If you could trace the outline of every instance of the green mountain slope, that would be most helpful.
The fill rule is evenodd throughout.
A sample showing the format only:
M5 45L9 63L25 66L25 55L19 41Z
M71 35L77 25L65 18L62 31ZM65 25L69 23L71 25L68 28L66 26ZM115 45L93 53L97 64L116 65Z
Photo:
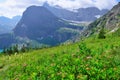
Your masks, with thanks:
M93 33L99 33L99 30L104 27L105 31L107 32L104 39L98 39L98 36L95 34L84 40L82 39L83 41L72 44L67 43L63 45L56 46L56 47L40 49L41 50L32 50L28 52L24 53L20 53L18 54L16 53L10 56L1 54L0 57L0 80L120 80L120 37L119 20L117 16L115 15L119 13L120 6L120 2L118 5L116 5L113 9L104 16L92 23L84 33L88 35L88 34ZM67 28L62 28L58 31L61 32L65 32L63 31L69 32L67 33L72 32L76 34L75 31ZM114 11L112 15L114 16L107 17L111 12L112 10Z
M74 43L76 44L71 44L63 45L51 48L44 49L33 51L32 51L25 53L16 54L9 56L4 55L0 55L0 80L62 80L87 80L87 79L91 80L95 79L96 80L102 80L100 79L107 80L105 79L111 80L109 79L115 80L119 80L120 78L120 38L118 37L108 37L105 39L97 39L93 37L91 37L82 42Z
M110 32L114 32L117 31L120 27L120 2L116 5L106 14L92 23L90 24L88 28L85 32L84 34L88 35L87 34L89 35L94 33L98 33L103 26L106 31L112 33Z

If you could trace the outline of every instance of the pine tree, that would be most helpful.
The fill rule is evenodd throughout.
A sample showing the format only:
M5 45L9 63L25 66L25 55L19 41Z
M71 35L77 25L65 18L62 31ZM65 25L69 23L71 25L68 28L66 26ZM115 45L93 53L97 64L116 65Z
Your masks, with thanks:
M15 53L19 53L18 47L17 43L14 47L13 45L13 52Z
M8 50L8 54L10 55L13 54L13 50L11 46Z
M103 26L98 35L99 40L100 39L105 39L105 32Z
M26 48L24 44L21 49L21 52L26 52Z
M5 47L4 46L3 53L6 53L7 51Z

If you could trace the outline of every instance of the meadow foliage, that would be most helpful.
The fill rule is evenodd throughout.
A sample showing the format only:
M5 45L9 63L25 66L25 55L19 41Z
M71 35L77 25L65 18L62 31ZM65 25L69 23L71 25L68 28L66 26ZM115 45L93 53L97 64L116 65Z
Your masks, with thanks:
M10 55L0 55L0 80L119 80L120 78L120 38L118 37L102 39L95 39L91 37L87 39L82 42L78 42L73 44L63 45L55 47L37 50L33 50L28 52Z

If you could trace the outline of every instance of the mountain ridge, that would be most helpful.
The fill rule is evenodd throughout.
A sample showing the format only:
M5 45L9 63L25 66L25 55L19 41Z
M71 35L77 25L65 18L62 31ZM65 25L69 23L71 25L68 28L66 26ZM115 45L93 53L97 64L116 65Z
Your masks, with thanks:
M62 8L61 7L51 6L47 3L44 3L43 6L47 8L49 10L55 15L60 18L68 20L79 21L89 21L87 22L92 21L93 21L97 19L96 15L97 16L98 15L102 16L103 15L107 12L109 11L107 9L99 10L99 9L95 7L81 8L75 10L75 13L74 11L70 11Z
M9 18L4 16L0 16L0 34L8 33L12 32L12 30L16 25L19 20L20 20L21 16L14 16L13 18Z
M21 19L17 25L16 26L14 30L13 30L15 35L17 36L24 37L22 38L26 37L30 39L38 41L40 43L48 44L50 45L54 45L58 44L62 42L64 42L70 39L74 36L76 35L76 33L68 31L68 30L72 30L71 29L75 31L75 29L82 30L82 27L76 27L78 26L68 24L67 22L57 17L51 12L46 8L42 6L30 6L32 7L28 7L23 14L22 18ZM61 32L62 31L64 32Z
M120 3L118 3L118 4L114 6L111 10L100 18L95 21L89 25L87 30L82 34L87 35L88 35L92 34L97 33L99 32L101 28L103 28L108 32L113 32L117 31L120 27Z

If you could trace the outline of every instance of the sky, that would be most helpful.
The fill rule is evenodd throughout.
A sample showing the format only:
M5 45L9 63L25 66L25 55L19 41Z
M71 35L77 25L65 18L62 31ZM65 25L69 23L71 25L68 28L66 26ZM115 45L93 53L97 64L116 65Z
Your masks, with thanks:
M22 15L22 14L25 10L26 8L32 5L35 5L40 6L45 2L47 2L52 6L58 5L62 7L63 8L70 10L72 10L80 8L95 7L99 8L100 9L110 9L119 2L120 2L120 0L0 0L0 16L5 16L11 18L14 16L18 15Z

